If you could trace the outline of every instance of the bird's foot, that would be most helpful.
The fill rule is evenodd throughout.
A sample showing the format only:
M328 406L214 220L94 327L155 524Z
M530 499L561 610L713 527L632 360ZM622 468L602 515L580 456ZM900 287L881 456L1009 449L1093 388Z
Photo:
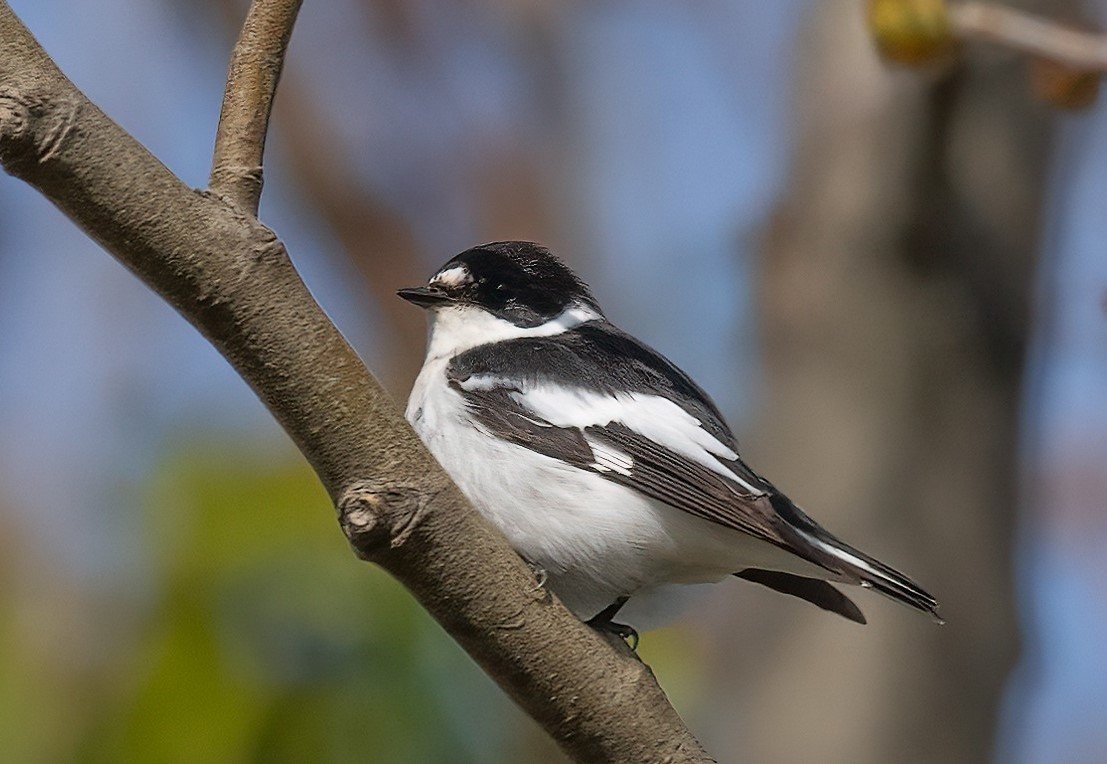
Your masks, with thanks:
M639 636L636 630L628 625L614 622L612 619L628 600L628 596L622 596L609 606L586 622L586 624L602 632L615 635L627 642L632 651L636 651L639 641Z
M639 635L635 628L628 625L612 622L608 622L605 626L598 627L604 630L616 635L628 643L631 650L636 652L639 641Z

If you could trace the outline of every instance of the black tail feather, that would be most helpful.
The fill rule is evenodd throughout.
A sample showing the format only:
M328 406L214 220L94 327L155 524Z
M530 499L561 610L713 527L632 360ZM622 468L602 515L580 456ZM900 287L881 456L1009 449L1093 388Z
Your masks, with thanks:
M821 580L803 577L781 572L752 568L748 568L734 574L736 577L762 585L779 592L805 600L825 610L836 613L856 623L865 624L866 620L862 612L851 600L830 584Z
M940 623L944 623L937 612L938 601L907 576L874 558L830 536L830 541L819 539L847 556L843 560L847 572L858 577L862 586L873 589L894 600L923 612L928 613ZM857 558L863 565L850 564L849 557Z
M944 623L937 611L938 604L937 600L907 576L874 558L842 542L820 526L783 494L775 491L769 499L779 515L798 536L807 542L809 558L826 568L837 571L864 587L873 589L890 598L920 611L928 613L939 623Z
M862 586L870 587L890 598L924 612L928 613L940 623L944 623L937 611L938 604L937 600L907 577L897 571L870 558L865 558L870 565L874 564L880 575L867 576L862 572Z

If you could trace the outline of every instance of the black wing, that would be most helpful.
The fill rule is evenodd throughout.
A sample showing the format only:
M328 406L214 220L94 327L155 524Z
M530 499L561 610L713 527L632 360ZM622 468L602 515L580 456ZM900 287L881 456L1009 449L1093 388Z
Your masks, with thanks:
M665 357L606 321L591 321L552 337L523 338L476 347L452 359L447 372L452 383L459 384L474 377L492 377L512 380L513 388L523 393L542 384L613 395L629 392L662 396L674 402L695 419L706 432L737 454L736 440L715 403L695 382ZM732 466L737 477L754 488L755 493L772 491L772 486L738 459Z

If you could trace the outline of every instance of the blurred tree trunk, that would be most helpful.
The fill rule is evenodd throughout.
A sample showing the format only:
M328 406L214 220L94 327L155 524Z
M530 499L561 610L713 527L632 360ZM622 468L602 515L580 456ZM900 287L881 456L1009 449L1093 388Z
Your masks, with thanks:
M859 595L871 624L859 630L816 611L798 612L788 603L775 604L776 622L753 627L757 663L718 669L745 712L743 726L717 724L715 750L740 751L748 761L913 762L982 762L991 756L998 705L1018 649L1012 578L1012 544L1017 511L1015 453L1019 390L1049 133L1047 115L1028 95L1020 61L975 49L957 69L929 73L888 71L877 61L865 33L860 2L820 3L799 45L797 112L800 123L793 173L763 250L760 290L766 379L761 428L746 456L833 531L921 581L940 601L948 625L941 628L875 597ZM803 626L782 626L784 612Z

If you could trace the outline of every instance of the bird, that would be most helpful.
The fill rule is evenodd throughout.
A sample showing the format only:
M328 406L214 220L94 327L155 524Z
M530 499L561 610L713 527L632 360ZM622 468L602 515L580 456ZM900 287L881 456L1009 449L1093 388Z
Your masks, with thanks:
M712 398L671 361L609 321L586 283L545 247L528 241L501 241L476 246L453 257L422 286L400 289L398 296L424 309L428 319L426 356L408 399L405 418L471 503L505 535L513 548L576 617L600 629L637 641L637 628L658 626L680 610L680 592L693 585L715 583L733 576L809 602L859 624L867 622L860 608L834 584L866 587L939 620L936 600L907 576L836 538L742 459L734 436Z

